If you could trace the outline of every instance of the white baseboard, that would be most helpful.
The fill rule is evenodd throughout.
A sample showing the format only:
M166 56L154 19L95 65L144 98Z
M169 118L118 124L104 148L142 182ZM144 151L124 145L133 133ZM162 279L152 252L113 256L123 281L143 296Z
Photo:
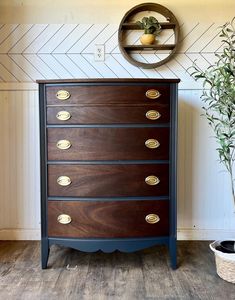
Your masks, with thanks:
M235 238L235 234L234 230L206 229L191 229L179 228L177 231L177 236L178 240L220 240L232 238L234 239Z
M0 230L0 240L40 240L41 236L40 229L4 229Z
M178 229L177 234L178 241L179 240L219 240L226 239L235 238L235 232L232 230L216 230L212 229L208 230L188 229ZM40 229L3 229L1 230L0 231L0 240L40 240L41 235L40 233Z
M0 91L19 91L28 90L26 91L32 90L37 91L38 89L38 84L33 82L23 82L25 83L17 82L8 82L2 83L1 81L0 86Z

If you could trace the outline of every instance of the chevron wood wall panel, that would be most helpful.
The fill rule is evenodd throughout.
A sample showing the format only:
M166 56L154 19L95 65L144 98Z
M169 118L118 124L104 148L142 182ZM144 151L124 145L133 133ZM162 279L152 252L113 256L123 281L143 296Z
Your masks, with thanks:
M129 78L174 78L179 77L182 81L180 87L184 89L191 88L199 89L201 86L193 80L189 74L188 69L195 60L200 69L207 68L214 60L214 52L221 51L220 42L218 35L218 24L185 23L180 25L181 31L180 44L177 52L173 59L166 64L156 69L143 69L133 66L123 58L118 47L118 25L114 24L1 24L0 29L0 78L1 82L33 82L37 79L66 78L92 78L109 77L118 78L122 77ZM166 53L160 51L148 53L140 51L134 54L135 58L144 62L155 62L165 57ZM105 62L95 62L93 53L95 44L105 44ZM139 32L129 33L134 43L138 43ZM164 40L169 43L171 36Z

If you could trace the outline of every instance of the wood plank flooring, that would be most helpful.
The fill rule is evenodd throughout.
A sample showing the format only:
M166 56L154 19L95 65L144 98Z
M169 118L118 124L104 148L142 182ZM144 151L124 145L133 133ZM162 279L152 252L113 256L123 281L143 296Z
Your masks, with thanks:
M235 300L235 285L227 282L219 278L216 273L213 255L208 248L209 242L178 242L178 252L179 268L173 272L170 268L167 249L162 245L134 253L123 253L117 252L106 254L101 252L93 253L84 253L75 250L57 246L52 246L49 261L49 266L47 270L40 270L40 242L22 241L0 241L0 300L35 300L39 299L52 300L68 299L85 300L166 300L191 300L196 299L209 300ZM70 266L69 271L66 266Z

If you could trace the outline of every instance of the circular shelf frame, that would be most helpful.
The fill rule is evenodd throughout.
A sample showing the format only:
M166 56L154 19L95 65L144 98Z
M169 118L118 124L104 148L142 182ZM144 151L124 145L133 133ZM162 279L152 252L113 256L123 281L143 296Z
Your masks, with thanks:
M127 61L133 65L143 68L148 69L156 68L164 64L170 60L175 53L177 49L179 38L179 26L178 22L176 18L170 10L163 6L159 4L153 3L144 3L134 7L127 12L122 19L118 31L118 40L119 48L122 54ZM169 44L151 45L147 46L143 45L123 45L123 37L124 31L129 30L140 30L139 26L135 23L128 22L130 18L138 13L144 11L152 11L160 14L166 18L167 22L159 22L162 28L162 30L167 29L173 29L175 39L174 44ZM130 51L134 51L135 50L147 50L145 51L154 50L171 50L168 56L162 60L155 63L144 63L136 60L130 55Z

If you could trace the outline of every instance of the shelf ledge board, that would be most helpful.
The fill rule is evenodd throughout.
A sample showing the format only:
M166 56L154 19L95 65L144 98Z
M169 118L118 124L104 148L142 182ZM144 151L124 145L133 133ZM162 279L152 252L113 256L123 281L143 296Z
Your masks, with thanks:
M174 49L176 45L174 44L165 44L161 45L125 45L123 46L125 50L170 50Z
M129 30L143 30L135 23L123 23L122 28L122 29ZM161 26L162 29L173 29L175 28L175 24L174 23L166 22L159 22Z

